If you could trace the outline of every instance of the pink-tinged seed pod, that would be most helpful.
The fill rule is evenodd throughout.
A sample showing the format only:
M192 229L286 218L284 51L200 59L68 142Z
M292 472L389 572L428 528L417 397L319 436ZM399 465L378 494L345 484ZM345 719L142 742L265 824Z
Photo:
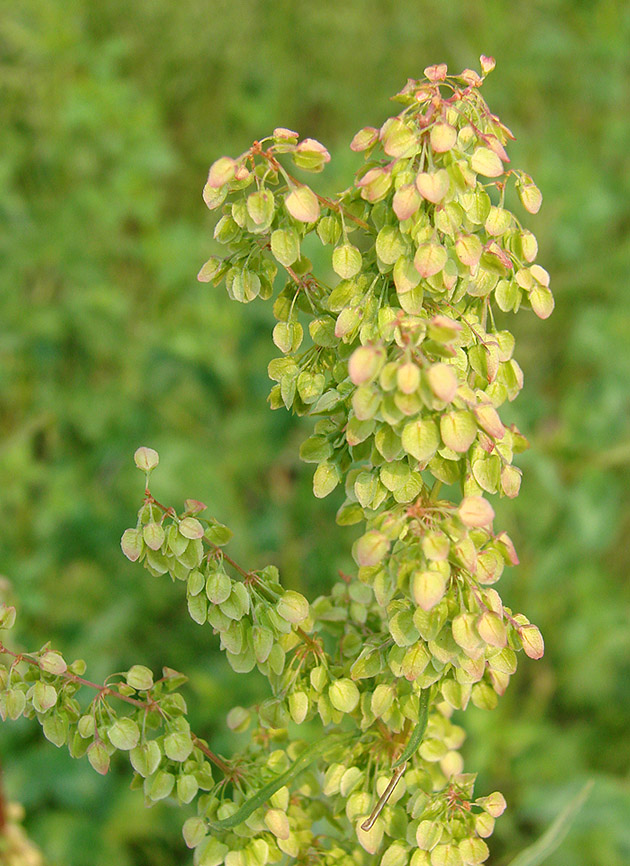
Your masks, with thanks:
M220 158L214 162L210 168L207 182L210 187L215 188L221 187L230 182L234 177L237 163L234 159L225 156Z
M365 127L355 134L350 145L351 150L357 152L361 152L365 150L376 141L377 141L379 132L375 127Z
M358 386L365 384L376 378L383 366L385 359L385 353L383 349L375 346L360 346L354 352L350 358L348 364L349 375L352 382Z
M468 496L463 499L458 509L458 513L460 518L465 525L472 528L481 527L488 527L494 518L494 511L492 507L483 497L477 496Z
M443 63L441 64L436 64L429 66L424 69L424 75L432 82L437 82L445 80L447 75L447 65Z

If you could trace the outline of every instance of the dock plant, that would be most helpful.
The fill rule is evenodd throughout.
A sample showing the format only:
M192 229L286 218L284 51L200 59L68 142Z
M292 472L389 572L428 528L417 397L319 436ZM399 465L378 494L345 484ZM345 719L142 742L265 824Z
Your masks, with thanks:
M469 704L492 711L514 675L520 651L534 660L543 656L543 637L526 616L505 606L496 587L504 569L519 564L513 541L496 523L493 500L518 496L522 472L512 461L529 444L521 431L500 418L503 405L515 399L524 383L513 336L494 317L526 310L545 320L554 309L547 271L536 262L537 240L525 224L541 205L541 194L529 175L511 165L507 147L513 135L485 103L480 90L495 61L482 55L481 70L449 74L445 64L429 66L420 80L410 79L394 98L396 112L379 127L365 126L349 146L365 158L349 187L328 198L303 177L322 172L331 158L324 144L280 126L236 157L222 156L212 164L202 198L218 216L213 235L219 249L202 267L197 278L209 285L207 304L222 284L235 302L270 301L276 321L271 337L280 354L269 363L270 407L313 419L299 456L313 467L314 497L338 496L337 524L347 527L355 568L314 599L284 587L276 566L253 569L229 555L230 530L221 522L221 506L186 498L182 508L155 499L150 480L160 458L151 447L139 447L134 458L146 481L137 520L122 536L122 552L157 578L175 580L202 642L216 640L235 672L266 677L269 696L254 708L233 707L226 718L229 729L249 733L246 746L224 758L188 723L183 674L165 667L159 676L139 663L99 684L86 680L83 660L69 662L48 644L35 653L18 650L3 632L0 707L3 719L36 718L48 740L105 774L122 751L148 804L168 797L182 806L184 839L196 866L260 866L271 863L407 866L475 866L489 857L487 840L507 804L501 792L475 790L475 772L466 771L460 752L466 734L460 722ZM10 629L16 610L3 606L0 627ZM316 268L303 251L319 245Z

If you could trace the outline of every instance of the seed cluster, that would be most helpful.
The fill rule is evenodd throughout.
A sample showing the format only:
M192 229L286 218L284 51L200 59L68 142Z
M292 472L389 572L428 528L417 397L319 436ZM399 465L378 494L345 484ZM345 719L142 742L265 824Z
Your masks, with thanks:
M106 773L113 751L128 750L137 783L150 801L174 794L181 803L196 802L197 813L183 827L196 866L263 866L290 857L301 863L398 866L475 866L489 857L486 841L506 804L500 793L474 798L474 775L465 773L459 750L466 734L451 716L470 704L492 710L516 669L518 651L539 659L545 649L538 627L504 605L495 587L505 567L519 562L510 536L494 529L494 510L487 496L517 497L522 476L512 459L528 446L521 431L503 423L498 410L517 396L524 382L510 331L496 325L494 311L516 312L523 306L544 319L554 310L548 274L536 261L537 241L505 203L513 195L530 214L538 212L542 196L530 177L512 167L505 148L512 134L488 108L479 90L494 61L482 55L481 71L449 75L445 64L430 67L393 97L403 108L379 128L365 127L350 146L366 158L352 185L333 199L324 198L288 171L321 172L331 158L323 144L281 127L236 158L220 157L210 169L203 200L220 215L213 235L226 254L209 258L198 275L201 282L225 283L230 298L242 302L275 297L273 340L281 354L269 364L270 404L318 419L299 456L314 466L313 491L321 499L340 486L346 495L336 515L339 525L362 527L351 551L357 568L311 604L299 593L283 589L275 567L247 571L222 550L232 534L193 499L180 512L155 500L148 479L160 458L151 448L139 448L134 459L148 481L136 526L123 533L122 550L129 559L185 585L188 610L195 623L210 625L235 672L257 670L268 679L271 696L254 709L235 707L227 717L233 731L252 731L243 753L226 762L190 731L175 671L154 683L151 671L135 665L120 682L104 686L85 713L74 698L84 672L49 650L18 657L2 676L2 716L37 715L47 737ZM330 251L330 266L318 275L303 251L303 240L313 232ZM128 716L116 716L109 698L127 700ZM223 773L214 783L210 763ZM293 737L304 724L305 739Z

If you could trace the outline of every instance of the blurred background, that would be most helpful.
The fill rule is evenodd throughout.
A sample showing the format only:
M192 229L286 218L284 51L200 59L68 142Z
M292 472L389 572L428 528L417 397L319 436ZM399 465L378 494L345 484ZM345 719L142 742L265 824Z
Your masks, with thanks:
M139 663L185 670L193 726L220 751L231 751L224 715L234 703L250 703L265 690L262 678L233 675L210 633L188 620L179 588L127 562L118 548L121 532L134 523L144 483L131 458L139 444L158 448L162 460L152 482L156 496L179 507L186 497L201 499L237 533L229 551L251 568L276 562L286 584L313 597L331 585L338 568L349 567L350 532L333 526L340 492L321 502L311 496L311 468L299 462L296 449L312 423L268 410L266 365L274 353L270 304L234 305L223 290L196 283L195 274L212 250L212 217L200 199L209 164L221 154L238 154L279 124L325 142L334 158L315 186L325 194L347 186L357 162L347 147L357 128L380 124L395 108L387 98L429 64L444 61L454 71L477 66L480 53L495 55L498 67L483 87L486 100L518 137L509 150L514 164L532 174L544 193L543 211L525 222L539 238L540 262L551 272L557 310L547 323L526 312L503 323L515 332L526 385L511 414L533 445L519 461L525 473L520 498L499 504L498 522L514 537L522 560L500 585L505 602L542 626L548 649L542 662L524 661L495 712L467 711L467 767L480 773L478 792L505 791L510 809L497 825L491 863L501 866L534 838L589 777L597 782L588 804L549 866L626 866L630 861L630 545L630 286L630 6L620 0L532 0L528 3L403 0L134 0L0 0L0 570L11 583L11 599L19 605L21 647L35 649L51 638L67 658L85 657L92 680ZM190 860L180 836L181 812L163 803L146 811L121 762L105 779L45 741L36 723L24 721L0 727L0 752L8 793L26 807L28 831L54 866L165 866Z

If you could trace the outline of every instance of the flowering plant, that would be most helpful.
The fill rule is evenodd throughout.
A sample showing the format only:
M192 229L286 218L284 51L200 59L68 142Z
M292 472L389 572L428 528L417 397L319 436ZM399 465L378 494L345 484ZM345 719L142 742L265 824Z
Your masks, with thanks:
M336 522L362 529L352 548L356 569L311 603L298 592L284 589L276 567L248 570L224 551L232 533L199 501L187 499L181 512L155 499L148 482L160 459L152 448L138 448L134 460L147 479L136 525L122 535L122 552L157 576L168 574L185 589L189 615L213 631L236 673L257 670L269 680L270 696L254 710L236 707L227 716L230 729L251 732L243 752L224 759L190 729L180 673L165 667L160 678L139 664L99 685L84 678L85 662L68 663L48 645L29 655L0 645L8 660L0 669L0 710L3 718L37 717L47 739L106 774L114 751L128 753L134 781L150 803L170 796L193 810L182 830L197 866L262 866L292 858L301 863L466 866L487 860L487 839L506 804L500 792L477 796L459 752L466 733L450 717L470 704L491 710L507 687L521 649L534 660L543 654L542 634L525 616L504 606L495 586L505 566L519 563L511 538L496 527L488 495L516 497L522 476L511 460L528 445L518 428L505 425L497 410L518 395L523 383L511 332L496 326L493 308L515 313L523 306L544 319L554 310L548 274L535 260L537 240L505 204L513 186L526 212L537 213L542 196L530 177L512 166L505 147L513 135L488 108L479 90L495 61L482 55L481 75L469 69L451 76L444 64L428 67L422 80L410 80L394 98L402 109L379 128L365 127L350 144L366 158L351 187L327 199L292 174L295 169L318 174L331 159L323 144L282 127L235 158L223 156L212 165L203 195L207 206L221 213L213 235L226 254L209 258L198 273L201 282L224 283L231 298L245 303L275 295L273 341L282 354L269 364L270 406L317 418L311 435L300 448L301 459L314 465L313 492L320 499L341 486L345 493ZM331 250L331 268L317 274L302 248L312 233ZM16 611L4 605L0 628L11 628ZM77 693L92 687L97 693L87 706Z

